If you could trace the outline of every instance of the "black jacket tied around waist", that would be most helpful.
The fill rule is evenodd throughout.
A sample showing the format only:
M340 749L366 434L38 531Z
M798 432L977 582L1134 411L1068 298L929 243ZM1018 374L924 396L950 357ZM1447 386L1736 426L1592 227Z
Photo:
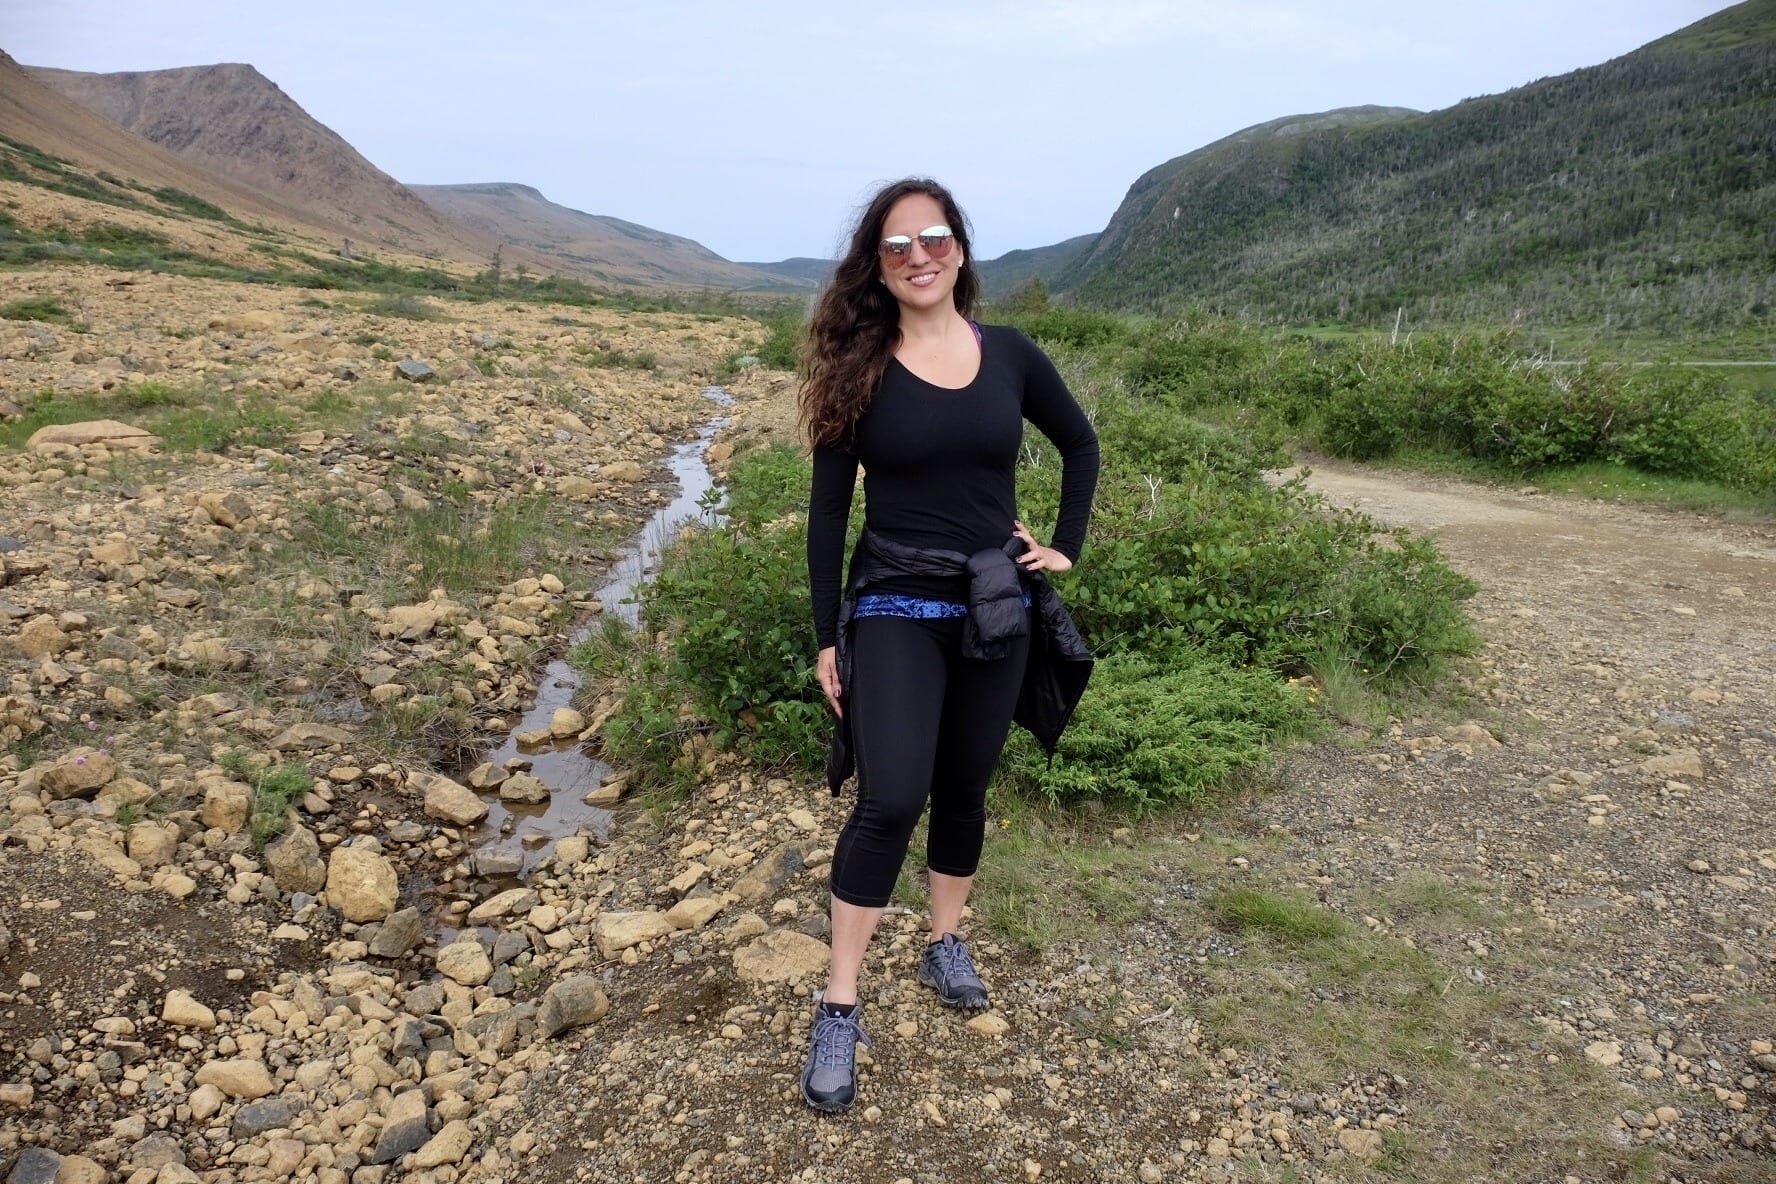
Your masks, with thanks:
M867 531L860 538L852 559L849 583L840 607L836 645L841 693L852 684L851 631L858 599L873 584L896 577L969 577L968 614L963 627L962 656L975 660L1003 660L1010 641L1033 631L1029 655L1012 721L1030 731L1052 760L1058 741L1088 684L1094 660L1055 589L1041 572L1025 571L1014 561L1027 547L1014 535L1002 546L967 555L954 551L907 547ZM827 765L828 788L836 796L855 765L848 715L837 718ZM1028 609L1024 603L1026 589L1032 599Z

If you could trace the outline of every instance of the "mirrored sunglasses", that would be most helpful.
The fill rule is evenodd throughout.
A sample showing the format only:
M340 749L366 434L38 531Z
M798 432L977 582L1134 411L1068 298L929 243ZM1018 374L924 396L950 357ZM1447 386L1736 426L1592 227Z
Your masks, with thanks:
M950 228L940 225L927 228L915 237L903 235L888 236L880 241L879 248L882 254L904 264L915 240L932 259L941 259L947 256L954 242L954 235Z

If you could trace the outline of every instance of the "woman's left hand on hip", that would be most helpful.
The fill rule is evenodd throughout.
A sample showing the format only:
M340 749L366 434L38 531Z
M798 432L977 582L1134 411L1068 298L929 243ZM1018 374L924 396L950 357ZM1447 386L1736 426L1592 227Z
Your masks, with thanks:
M1016 559L1019 565L1029 571L1040 571L1063 572L1072 568L1074 562L1057 550L1040 545L1022 521L1015 521L1014 526L1014 535L1024 542L1030 550Z

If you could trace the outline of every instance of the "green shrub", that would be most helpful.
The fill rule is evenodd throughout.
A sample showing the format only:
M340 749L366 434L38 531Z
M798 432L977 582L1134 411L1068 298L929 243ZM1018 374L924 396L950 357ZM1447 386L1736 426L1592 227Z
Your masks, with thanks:
M278 764L265 768L252 779L253 796L249 825L249 832L256 846L262 847L287 830L290 810L294 802L312 790L314 780L303 766L291 764Z
M1005 321L1021 330L1032 339L1047 345L1076 350L1090 350L1119 346L1128 340L1132 333L1129 320L1125 317L1093 310L1054 305L1045 305L1025 310L1008 309Z
M1363 461L1381 459L1391 454L1408 436L1410 406L1396 384L1379 380L1343 387L1327 401L1320 418L1319 443L1334 456Z
M781 313L768 317L765 321L769 330L768 336L753 352L763 365L772 369L791 371L796 369L799 350L804 329L802 318L798 313Z
M1307 698L1266 670L1239 667L1217 655L1184 645L1152 654L1120 654L1100 662L1070 726L1063 735L1051 765L1030 735L1019 731L1008 746L1000 774L1006 787L1067 807L1095 799L1139 814L1164 805L1195 803L1238 770L1261 764L1277 737L1301 727L1307 716Z
M1674 367L1637 376L1633 391L1638 396L1631 420L1614 433L1611 443L1615 458L1641 471L1679 477L1733 481L1746 466L1732 463L1756 430L1744 421L1756 417L1751 408L1740 403L1719 379L1692 369L1686 372Z
M746 455L733 466L725 501L725 514L740 530L756 530L807 504L811 476L807 458L797 446L781 443Z
M826 745L831 728L813 676L815 652L806 588L806 525L801 520L787 520L743 530L702 530L675 545L673 557L643 597L645 622L671 636L673 677L690 691L690 703L713 725L719 744L738 743L761 764L811 764Z
M192 216L216 221L231 221L230 217L225 210L204 199L174 187L162 187L151 191L152 195L164 204Z

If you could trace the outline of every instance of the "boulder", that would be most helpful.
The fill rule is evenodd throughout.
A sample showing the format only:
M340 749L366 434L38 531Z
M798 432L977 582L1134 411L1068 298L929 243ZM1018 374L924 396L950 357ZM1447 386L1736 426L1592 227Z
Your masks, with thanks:
M492 976L494 967L486 949L470 934L464 938L440 949L437 955L437 968L440 973L464 986L479 986L487 982Z
M235 1139L250 1139L272 1130L290 1126L298 1113L298 1105L289 1097L272 1097L249 1103L237 1109L231 1125L231 1133Z
M314 723L297 723L286 728L272 740L270 747L275 751L297 750L319 750L352 744L355 738L352 733L339 727Z
M18 629L12 638L12 643L22 656L33 661L59 655L72 648L74 641L59 625L54 617L44 614L33 618Z
M611 778L582 796L583 804L607 809L619 803L627 793L630 780L629 774L625 773Z
M418 907L409 907L390 914L369 944L369 952L374 956L386 958L397 958L405 956L418 944L421 936L421 916Z
M266 1064L256 1060L240 1058L229 1060L211 1061L198 1068L195 1079L199 1085L214 1085L229 1097L239 1100L255 1100L273 1093L274 1085Z
M649 910L633 912L609 912L600 914L593 923L594 939L602 956L607 959L617 958L625 949L666 936L675 928L663 912Z
M1687 748L1652 756L1643 761L1640 767L1643 772L1662 777L1690 777L1700 780L1704 775L1704 767L1700 752Z
M276 331L280 326L280 321L276 314L263 310L250 310L225 317L214 318L208 322L208 328L235 334L261 334Z
M200 816L206 826L232 833L238 832L245 827L251 812L253 794L250 787L242 783L227 781L216 781L208 784Z
M425 1090L414 1088L394 1095L379 1136L370 1157L371 1164L386 1164L423 1146L430 1137Z
M275 884L282 893L318 893L327 884L328 868L321 856L318 839L312 831L301 825L291 825L284 835L265 848L266 863Z
M416 770L408 774L408 785L424 794L424 811L427 816L461 827L471 826L485 820L490 808L471 790L450 778L430 771Z
M427 602L414 605L395 606L388 609L383 622L386 627L402 640L412 641L421 639L431 633L444 619L444 610L434 603Z
M39 788L53 800L92 797L113 780L118 772L116 762L107 752L83 747L66 754L45 771L39 782Z
M253 516L253 507L239 492L210 490L201 493L198 498L198 505L216 525L231 529L237 528L240 524Z
M532 775L520 773L510 777L501 783L499 790L500 799L504 802L523 804L542 804L549 801L551 794L550 786Z
M514 888L499 893L474 907L469 913L467 918L470 924L481 925L497 919L528 911L539 904L540 897L536 891L526 888Z
M55 1184L106 1184L108 1173L102 1165L87 1157L76 1155L63 1156L55 1178Z
M394 368L394 377L411 382L422 383L433 381L437 376L436 371L425 362L414 359L406 359L397 363Z
M176 828L157 821L143 821L135 824L128 829L126 843L126 853L130 859L145 867L161 867L174 862L180 835Z
M474 1131L464 1119L453 1119L445 1124L443 1128L417 1151L414 1161L414 1167L422 1171L461 1161L467 1153L474 1140Z
M47 451L53 446L61 445L77 447L100 444L112 449L148 450L158 446L160 442L158 437L142 429L115 420L99 420L72 424L47 425L35 432L27 442L27 449L35 451Z
M217 1021L214 1011L192 997L188 991L174 990L167 993L160 1018L165 1022L177 1026L195 1028L207 1031L215 1028Z
M767 983L789 982L809 977L825 970L830 961L830 951L825 942L798 931L778 929L770 932L735 951L733 959L736 974L744 981Z
M341 847L334 850L328 864L325 889L329 902L350 921L359 923L384 918L395 909L399 891L398 877L393 866L384 856L361 847Z
M558 840L554 849L554 865L560 870L569 870L586 861L590 853L590 841L585 835L569 835Z
M780 846L761 859L734 884L733 891L743 901L756 903L769 896L774 898L792 877L804 869L805 865L802 851L798 843L790 842Z
M568 1028L591 1023L601 1019L609 1012L610 1001L593 977L582 975L562 980L549 988L538 1014L538 1032L543 1038L551 1037Z
M715 897L687 897L667 911L666 918L677 929L700 929L724 908L722 900Z
M61 1165L61 1157L53 1151L37 1146L27 1146L20 1150L6 1179L6 1184L54 1184Z

